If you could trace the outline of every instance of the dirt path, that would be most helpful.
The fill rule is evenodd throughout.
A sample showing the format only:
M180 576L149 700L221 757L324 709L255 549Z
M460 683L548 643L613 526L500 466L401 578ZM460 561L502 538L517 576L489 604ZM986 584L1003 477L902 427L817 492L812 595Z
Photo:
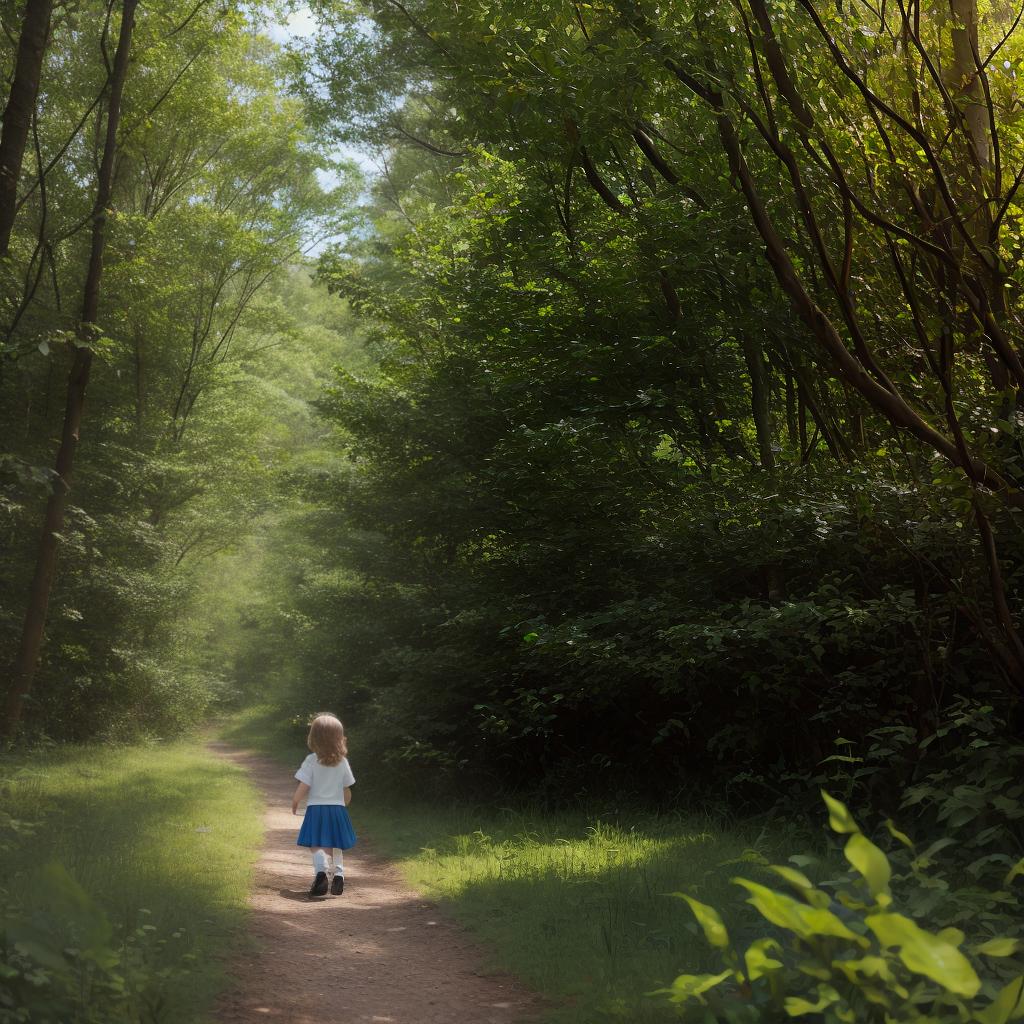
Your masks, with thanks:
M286 1024L322 1024L339 1020L349 1024L518 1024L535 1014L538 1001L509 977L485 971L482 954L459 928L402 882L395 867L376 852L360 831L356 801L352 813L360 843L346 858L345 895L312 902L305 897L313 874L308 852L294 845L300 819L291 815L290 803L295 784L279 763L217 743L210 743L211 750L245 769L265 798L265 839L251 895L251 930L257 944L257 954L236 965L237 986L219 1004L215 1018L222 1024L276 1021Z

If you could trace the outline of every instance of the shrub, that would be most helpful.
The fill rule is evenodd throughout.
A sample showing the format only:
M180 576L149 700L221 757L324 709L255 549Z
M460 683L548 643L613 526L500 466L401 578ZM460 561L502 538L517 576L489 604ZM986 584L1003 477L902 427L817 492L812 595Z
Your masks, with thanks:
M20 908L9 894L0 891L0 1024L153 1024L164 1019L164 993L175 970L162 962L163 940L156 936L154 926L143 923L119 936L109 919L61 864L54 861L40 870L31 883L46 895L46 902L29 913Z
M748 893L747 901L772 928L741 951L715 910L682 893L711 945L722 954L721 973L679 976L670 988L657 991L682 1007L685 1021L742 1024L796 1019L823 1024L1005 1024L1024 1019L1024 977L1018 957L1024 943L992 929L1000 922L1017 931L1020 906L1009 890L1024 872L1024 859L1004 876L1003 915L990 912L966 923L975 931L970 941L959 927L927 927L936 918L957 916L947 905L960 906L961 894L954 882L931 872L940 842L918 854L909 838L887 822L890 835L908 853L906 858L890 857L864 835L845 804L824 793L831 828L845 839L843 853L852 870L835 881L814 884L802 871L810 859L795 856L789 865L768 865L795 895L741 877L733 880ZM902 858L907 861L906 874L894 870Z

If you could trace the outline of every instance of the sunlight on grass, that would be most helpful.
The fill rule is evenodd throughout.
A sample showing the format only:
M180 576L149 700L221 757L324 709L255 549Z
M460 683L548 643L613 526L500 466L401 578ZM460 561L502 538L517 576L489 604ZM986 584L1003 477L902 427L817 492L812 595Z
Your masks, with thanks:
M5 835L7 849L0 849L0 871L9 898L27 915L46 912L53 903L39 881L39 868L57 859L108 917L118 936L145 927L159 991L150 994L163 1022L190 1024L203 1020L208 1004L222 983L225 967L222 953L236 943L244 922L244 904L261 838L260 801L240 770L214 758L195 741L163 746L62 748L1 760L3 810L32 827L31 834ZM158 969L171 972L165 980L158 977Z
M708 832L668 839L627 831L598 822L586 828L586 835L582 838L542 840L536 831L498 842L481 830L452 837L454 851L443 854L432 848L425 848L410 869L418 884L436 886L440 895L454 896L470 885L483 879L508 880L543 877L570 882L624 868L642 868L651 858L666 855L671 851L713 841Z
M669 894L684 890L717 905L736 905L729 881L743 860L745 872L753 869L754 849L769 855L787 840L782 836L732 831L705 819L655 818L618 811L613 819L497 810L476 813L457 808L363 807L353 810L368 834L398 859L406 879L426 895L439 899L494 952L493 965L511 971L551 1000L550 1021L568 1024L623 1019L650 1023L678 1019L670 1006L645 994L683 972L708 970L716 964L685 905ZM735 915L729 924L742 933L746 921Z

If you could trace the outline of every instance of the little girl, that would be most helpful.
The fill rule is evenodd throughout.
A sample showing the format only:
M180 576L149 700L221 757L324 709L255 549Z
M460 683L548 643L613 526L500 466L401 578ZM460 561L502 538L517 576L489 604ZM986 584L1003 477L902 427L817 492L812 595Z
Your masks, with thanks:
M292 813L297 815L299 803L306 797L308 806L295 844L313 850L315 877L309 893L310 897L322 897L328 894L328 874L333 850L333 876L329 889L334 896L344 892L344 881L342 851L355 846L356 838L346 806L351 802L351 788L355 780L346 757L347 745L343 725L337 717L329 713L319 713L312 719L306 744L312 752L303 762L295 776L299 781L292 800Z

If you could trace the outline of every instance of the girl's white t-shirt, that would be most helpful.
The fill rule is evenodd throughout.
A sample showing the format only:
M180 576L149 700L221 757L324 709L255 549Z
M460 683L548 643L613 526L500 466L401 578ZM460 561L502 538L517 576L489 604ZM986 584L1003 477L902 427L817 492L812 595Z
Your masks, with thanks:
M355 779L346 757L342 759L339 764L331 766L320 763L315 753L310 753L295 774L297 780L310 786L307 802L307 806L322 805L345 805L344 789L354 784Z

